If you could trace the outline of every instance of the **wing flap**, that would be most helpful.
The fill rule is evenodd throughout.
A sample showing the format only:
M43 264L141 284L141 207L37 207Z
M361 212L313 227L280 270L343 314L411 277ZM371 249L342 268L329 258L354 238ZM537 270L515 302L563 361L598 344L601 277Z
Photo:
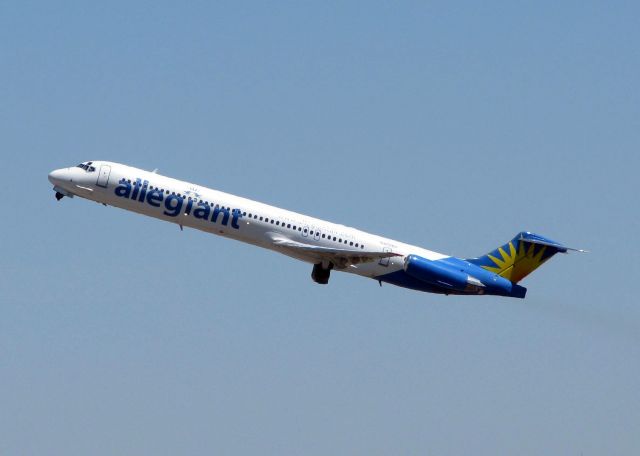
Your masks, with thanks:
M271 238L274 245L282 249L301 255L307 256L320 262L325 261L333 263L336 268L344 268L362 263L378 261L383 258L401 256L401 254L392 252L340 249L318 246L294 241L282 236L274 236Z

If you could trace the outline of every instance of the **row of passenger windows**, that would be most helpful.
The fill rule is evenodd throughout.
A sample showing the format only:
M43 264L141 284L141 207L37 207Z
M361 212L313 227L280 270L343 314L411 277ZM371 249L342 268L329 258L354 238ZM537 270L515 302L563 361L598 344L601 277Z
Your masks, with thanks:
M302 232L302 233L340 243L362 249L364 249L365 245L335 236L329 235L298 226L283 222L256 214L242 212L242 215L251 219L262 221L279 226L285 227L294 231ZM182 197L187 197L187 195L183 195L180 193L173 192L153 186L149 186L149 190L155 190L163 193L175 195ZM211 203L207 201L200 200L188 196L188 200L192 200L202 204L208 205L212 207L221 207L217 204ZM226 210L231 211L231 207L227 207ZM126 181L132 183L131 178Z
M334 236L328 235L324 233L321 234L319 231L315 231L295 225L288 223L278 221L280 220L271 219L251 213L243 212L243 216L268 223L273 224L277 226L281 226L291 230L301 232L307 235L315 236L320 238L334 241L339 243L343 243L358 248L364 249L364 246L359 243L351 241Z

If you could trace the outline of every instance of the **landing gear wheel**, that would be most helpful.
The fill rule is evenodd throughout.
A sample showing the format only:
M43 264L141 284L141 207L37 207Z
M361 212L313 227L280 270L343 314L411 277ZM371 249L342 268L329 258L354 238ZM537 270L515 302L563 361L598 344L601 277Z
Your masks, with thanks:
M330 262L328 267L323 267L322 263L318 263L314 265L311 276L314 282L321 284L328 284L330 275L331 268L332 270L334 265Z
M56 200L60 201L64 196L62 193L58 192L56 192L55 195Z

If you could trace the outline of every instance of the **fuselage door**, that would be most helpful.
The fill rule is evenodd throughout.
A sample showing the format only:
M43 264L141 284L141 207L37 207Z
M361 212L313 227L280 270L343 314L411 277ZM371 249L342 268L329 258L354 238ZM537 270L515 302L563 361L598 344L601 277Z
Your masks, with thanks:
M100 168L96 185L102 187L106 188L107 187L111 169L109 165L102 165Z

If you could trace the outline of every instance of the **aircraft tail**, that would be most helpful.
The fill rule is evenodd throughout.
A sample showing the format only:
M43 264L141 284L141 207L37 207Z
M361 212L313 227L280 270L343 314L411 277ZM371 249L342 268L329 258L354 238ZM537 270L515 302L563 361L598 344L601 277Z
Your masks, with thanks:
M532 272L557 253L566 253L570 250L577 250L564 246L559 243L530 232L520 232L508 243L479 258L466 259L471 263L494 273L509 280L513 283L517 283Z

